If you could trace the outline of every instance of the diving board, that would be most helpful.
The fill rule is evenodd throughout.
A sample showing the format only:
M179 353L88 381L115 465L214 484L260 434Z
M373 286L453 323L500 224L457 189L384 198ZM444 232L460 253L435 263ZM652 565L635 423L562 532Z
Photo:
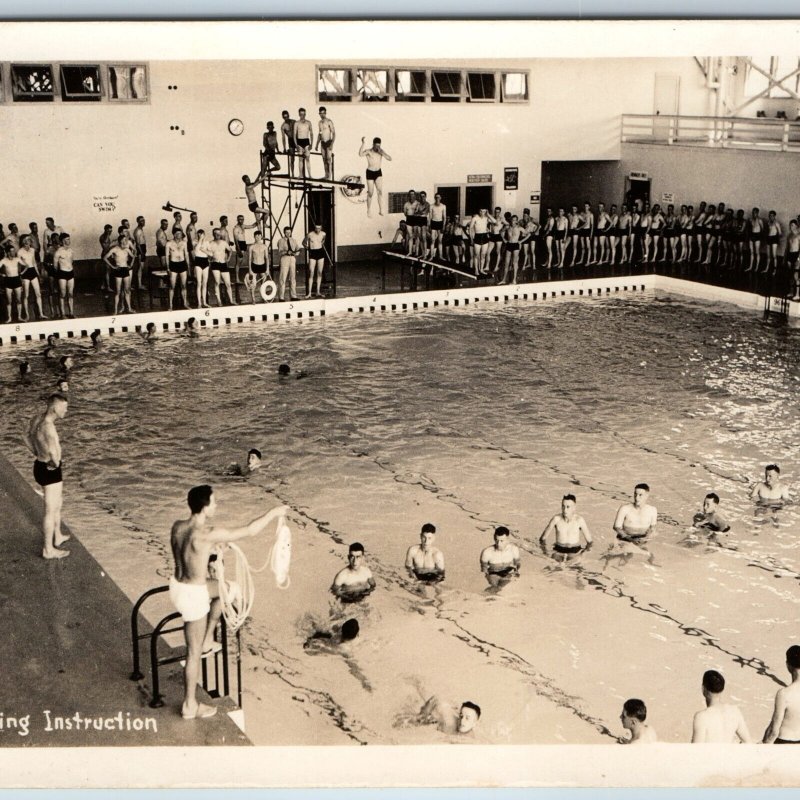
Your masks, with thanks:
M473 274L455 268L449 265L403 254L387 251L383 251L384 255L415 263L421 265L428 266L444 270L453 273L462 277L477 281L478 277Z

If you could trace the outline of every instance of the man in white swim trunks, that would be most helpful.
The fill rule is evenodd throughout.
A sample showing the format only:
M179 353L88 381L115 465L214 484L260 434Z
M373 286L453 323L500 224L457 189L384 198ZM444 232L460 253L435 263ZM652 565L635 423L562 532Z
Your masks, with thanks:
M201 658L211 654L220 648L214 639L214 632L222 614L218 581L208 579L209 562L215 547L259 534L274 520L285 515L289 509L285 506L276 507L254 519L246 526L229 529L214 527L212 521L216 508L216 500L211 485L201 485L190 489L187 499L191 512L190 519L175 521L171 531L171 547L175 562L175 572L169 583L170 599L183 618L187 653L185 665L185 692L181 712L184 719L206 718L216 714L216 708L198 702L196 695L197 684L200 677Z
M411 546L407 552L405 567L410 577L427 584L439 583L445 579L445 566L443 552L434 546L436 534L436 528L432 523L427 523L422 526L420 537L420 544Z
M725 686L724 676L714 670L709 670L703 674L702 689L707 708L694 714L692 743L714 743L719 744L748 743L752 742L746 723L739 707L724 702L723 694Z

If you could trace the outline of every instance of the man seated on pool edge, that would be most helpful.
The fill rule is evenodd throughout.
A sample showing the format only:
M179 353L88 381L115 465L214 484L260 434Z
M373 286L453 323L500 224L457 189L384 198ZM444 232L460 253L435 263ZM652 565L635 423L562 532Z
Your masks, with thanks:
M765 480L757 483L751 491L750 496L759 505L774 507L780 507L785 503L791 500L788 486L781 482L780 473L780 467L776 464L770 464L765 467Z
M657 518L657 509L647 503L650 489L647 483L640 483L635 486L633 498L633 503L624 503L618 510L613 526L617 539L624 542L634 543L646 541L650 536L654 535Z
M709 492L704 498L702 511L695 514L693 521L694 527L706 530L711 534L720 533L726 533L730 530L730 526L725 518L719 513L718 508L720 501L719 496L713 492Z
M405 567L410 577L427 584L439 583L445 579L445 567L443 553L434 544L436 533L436 527L431 523L425 523L421 529L419 545L413 545L408 549L405 563Z
M368 566L364 563L365 553L363 545L357 541L349 545L348 556L348 565L339 571L334 578L330 591L343 603L351 603L361 601L374 591L376 584L371 571Z
M519 573L521 561L520 554L518 547L510 543L510 530L504 526L500 526L495 529L494 536L494 544L481 551L480 560L481 569L488 581L493 586L503 585L513 578L519 577Z
M561 513L552 517L539 539L543 552L547 555L546 544L546 538L555 531L555 542L553 548L553 557L560 561L567 561L584 549L588 549L593 545L593 539L584 518L576 513L577 501L575 495L567 494L562 497L561 506ZM581 544L581 536L585 542L585 548Z

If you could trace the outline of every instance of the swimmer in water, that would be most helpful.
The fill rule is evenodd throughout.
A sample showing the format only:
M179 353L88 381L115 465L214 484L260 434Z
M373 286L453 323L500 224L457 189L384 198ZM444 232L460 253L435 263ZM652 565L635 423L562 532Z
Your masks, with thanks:
M702 512L695 514L693 521L694 527L705 530L712 534L719 533L726 533L730 530L730 526L725 518L719 513L718 508L720 500L716 493L711 492L706 495L704 499Z
M145 341L151 341L157 339L156 328L155 323L149 322L146 327L146 330L143 332L139 332L142 337Z
M584 518L576 513L577 503L574 494L568 494L563 496L561 504L561 513L552 517L541 535L539 540L543 553L547 554L546 545L546 539L551 533L555 533L555 542L553 548L553 558L558 561L563 562L571 560L573 556L581 552L584 548L581 543L581 536L585 542L585 549L590 548L594 542Z
M62 371L62 374L66 376L74 366L74 359L72 355L64 355L59 360L59 365Z
M646 540L654 534L657 520L657 509L647 503L650 489L646 483L640 483L634 488L633 503L623 504L618 510L613 526L618 540L633 543Z
M779 507L791 499L788 486L781 483L780 472L779 466L775 464L770 464L765 467L765 480L756 484L751 491L750 497L760 505L764 505L774 507Z
M95 329L90 336L91 341L93 349L98 349L102 346L101 333L100 329Z
M432 523L427 523L422 526L420 537L420 544L411 546L407 551L405 567L410 577L426 584L438 583L444 580L445 574L444 554L434 546L436 534L436 528Z
M364 562L365 558L364 546L356 542L350 545L348 553L348 566L339 571L334 578L330 591L341 601L345 603L351 603L361 601L374 591L376 584L371 571Z
M239 463L233 463L225 470L224 474L228 476L233 476L244 477L257 470L262 466L262 455L261 451L255 448L251 448L248 452L246 466L243 468Z
M280 378L288 377L291 373L291 369L288 363L282 363L278 368L278 374ZM308 373L302 370L295 375L296 379L301 379L307 377Z
M57 358L57 351L58 340L55 335L52 334L47 336L46 345L42 353L43 357L46 359L53 359Z
M763 744L800 744L800 646L794 644L786 652L786 666L792 679L790 684L778 690L775 697L773 716L765 732L763 739Z
M359 623L356 619L350 618L343 623L338 631L334 629L330 631L316 630L307 638L303 645L303 649L308 652L334 652L334 649L339 646L355 640L359 635L360 629Z
M62 378L58 380L56 387L56 391L62 394L66 395L69 391L69 384L67 378Z
M724 702L723 694L725 686L724 677L714 669L704 672L702 684L702 691L707 708L695 714L693 725L692 743L709 743L730 744L739 742L744 743L752 742L746 723L739 707Z
M521 561L518 547L510 543L510 533L508 527L500 526L495 529L494 536L494 544L481 551L480 560L481 569L491 586L495 587L503 585L513 578L519 577L519 573Z
M646 744L658 742L656 731L650 726L646 724L647 710L644 702L639 699L629 699L624 703L620 718L623 728L631 732L631 738L624 744Z
M30 363L26 360L22 360L19 364L20 380L26 381L31 371Z

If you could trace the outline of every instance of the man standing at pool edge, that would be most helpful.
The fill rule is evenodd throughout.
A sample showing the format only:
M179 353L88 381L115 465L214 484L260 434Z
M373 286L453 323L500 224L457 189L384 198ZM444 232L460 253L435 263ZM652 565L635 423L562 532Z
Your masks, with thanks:
M48 398L46 411L38 415L32 420L28 431L27 442L35 458L33 470L35 481L42 487L44 500L44 515L42 524L43 538L42 556L46 559L60 559L68 556L70 551L57 549L71 537L61 533L61 510L63 498L62 456L60 443L55 424L56 420L63 419L67 411L68 401L62 393L53 393Z
M190 489L187 499L191 512L190 519L175 521L171 531L171 547L175 562L175 572L169 582L170 599L183 617L187 653L184 672L185 692L181 712L183 719L207 718L216 714L216 708L197 702L196 693L202 657L215 651L214 633L222 612L217 581L207 579L209 562L213 546L232 542L259 534L275 519L284 516L289 510L287 506L279 506L254 519L246 526L229 529L214 527L211 521L216 510L216 500L211 485L201 485Z

